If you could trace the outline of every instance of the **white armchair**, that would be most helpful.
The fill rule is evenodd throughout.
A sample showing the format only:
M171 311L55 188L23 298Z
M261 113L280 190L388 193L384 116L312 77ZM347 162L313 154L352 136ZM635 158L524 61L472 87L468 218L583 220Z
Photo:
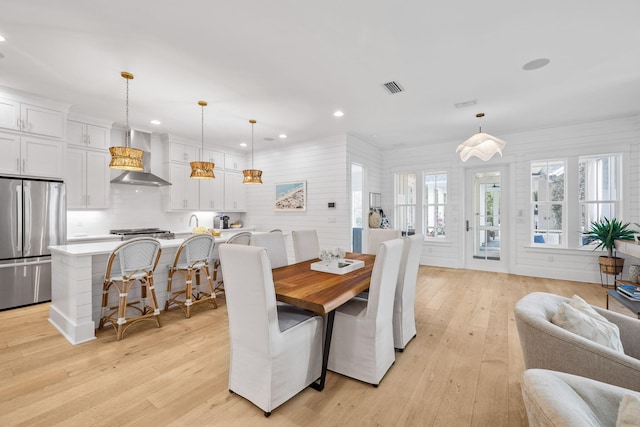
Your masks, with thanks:
M418 234L404 238L403 252L399 270L398 279L395 293L393 319L393 325L394 347L402 352L409 341L416 336L415 315L415 296L417 279L421 252L423 244L423 234Z
M394 295L402 253L403 243L399 238L381 244L378 250L371 277L368 300L355 298L336 309L328 366L330 370L377 386L395 360L393 337L393 307Z
M263 410L267 417L272 411L315 381L320 377L322 364L323 318L289 305L277 305L270 262L265 249L261 247L238 245L220 245L219 253L226 284L226 298L229 323L230 347L229 390L247 399Z
M615 426L619 415L620 405L625 395L631 395L640 398L640 393L587 378L549 370L539 369L530 369L524 372L522 387L522 393L530 427L557 427Z
M526 368L536 368L553 370L581 376L634 390L640 391L640 320L594 306L595 311L617 325L620 331L620 337L624 350L624 354L561 328L550 321L556 312L561 302L570 302L569 298L547 293L535 292L527 295L517 302L514 309L516 322Z

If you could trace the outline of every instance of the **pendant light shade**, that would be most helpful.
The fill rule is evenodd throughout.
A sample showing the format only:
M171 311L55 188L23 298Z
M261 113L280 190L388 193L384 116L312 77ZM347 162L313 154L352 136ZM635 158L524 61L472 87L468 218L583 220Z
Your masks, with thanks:
M131 147L131 129L129 125L129 80L133 80L134 74L127 72L121 72L121 77L125 78L126 82L126 116L125 139L125 146L114 146L109 148L111 159L109 166L111 168L123 170L140 171L144 170L143 163L142 164L143 151Z
M211 162L199 161L190 162L191 170L190 178L199 179L214 179L215 177L213 170L215 166L215 164ZM208 105L206 101L198 101L198 105L200 105L202 110L202 128L201 134L202 148L200 156L201 160L204 155L204 107Z
M254 126L257 121L252 119L248 121L252 124L252 141L251 164L251 169L247 169L243 170L243 174L244 178L243 180L243 184L262 184L262 170L253 169L253 160L254 130Z
M483 161L487 161L493 157L497 152L502 157L502 150L505 146L506 142L498 138L482 132L480 127L479 132L475 134L458 146L456 152L459 153L461 160L466 162L471 156L475 156L479 158ZM479 113L475 116L481 119L484 115L484 113Z

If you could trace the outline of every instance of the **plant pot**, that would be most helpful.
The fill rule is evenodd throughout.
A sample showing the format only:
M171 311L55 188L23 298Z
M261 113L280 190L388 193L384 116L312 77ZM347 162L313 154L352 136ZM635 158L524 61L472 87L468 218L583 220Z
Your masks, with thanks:
M600 272L612 275L617 275L621 273L623 269L624 263L624 258L618 257L614 257L600 256L599 258L600 268Z

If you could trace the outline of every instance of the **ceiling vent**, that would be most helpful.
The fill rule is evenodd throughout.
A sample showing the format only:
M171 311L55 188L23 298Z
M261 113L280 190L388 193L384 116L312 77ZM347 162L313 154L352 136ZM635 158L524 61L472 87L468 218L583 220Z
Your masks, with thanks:
M383 84L387 90L390 94L395 94L403 91L403 89L398 83L394 81L391 81Z

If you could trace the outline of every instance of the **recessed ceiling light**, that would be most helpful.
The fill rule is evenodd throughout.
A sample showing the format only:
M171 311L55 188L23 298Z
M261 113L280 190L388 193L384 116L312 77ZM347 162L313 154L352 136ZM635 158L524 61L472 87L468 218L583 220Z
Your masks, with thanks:
M1 34L0 37L0 42L2 42L6 40Z
M156 119L154 119L150 121L150 123L156 125L160 125L161 123L161 121Z
M549 64L550 60L547 58L539 58L528 62L524 64L522 68L527 71L534 70L541 68Z
M344 113L342 111L338 110L333 113L333 115L336 117L340 117L344 116Z
M287 135L283 133L284 134L280 134L279 137L279 138L284 139L288 138L287 137Z
M248 144L243 142L241 143L240 144L241 147L246 147L247 145Z
M269 142L274 141L274 138L269 137L265 137L264 140L265 141Z

